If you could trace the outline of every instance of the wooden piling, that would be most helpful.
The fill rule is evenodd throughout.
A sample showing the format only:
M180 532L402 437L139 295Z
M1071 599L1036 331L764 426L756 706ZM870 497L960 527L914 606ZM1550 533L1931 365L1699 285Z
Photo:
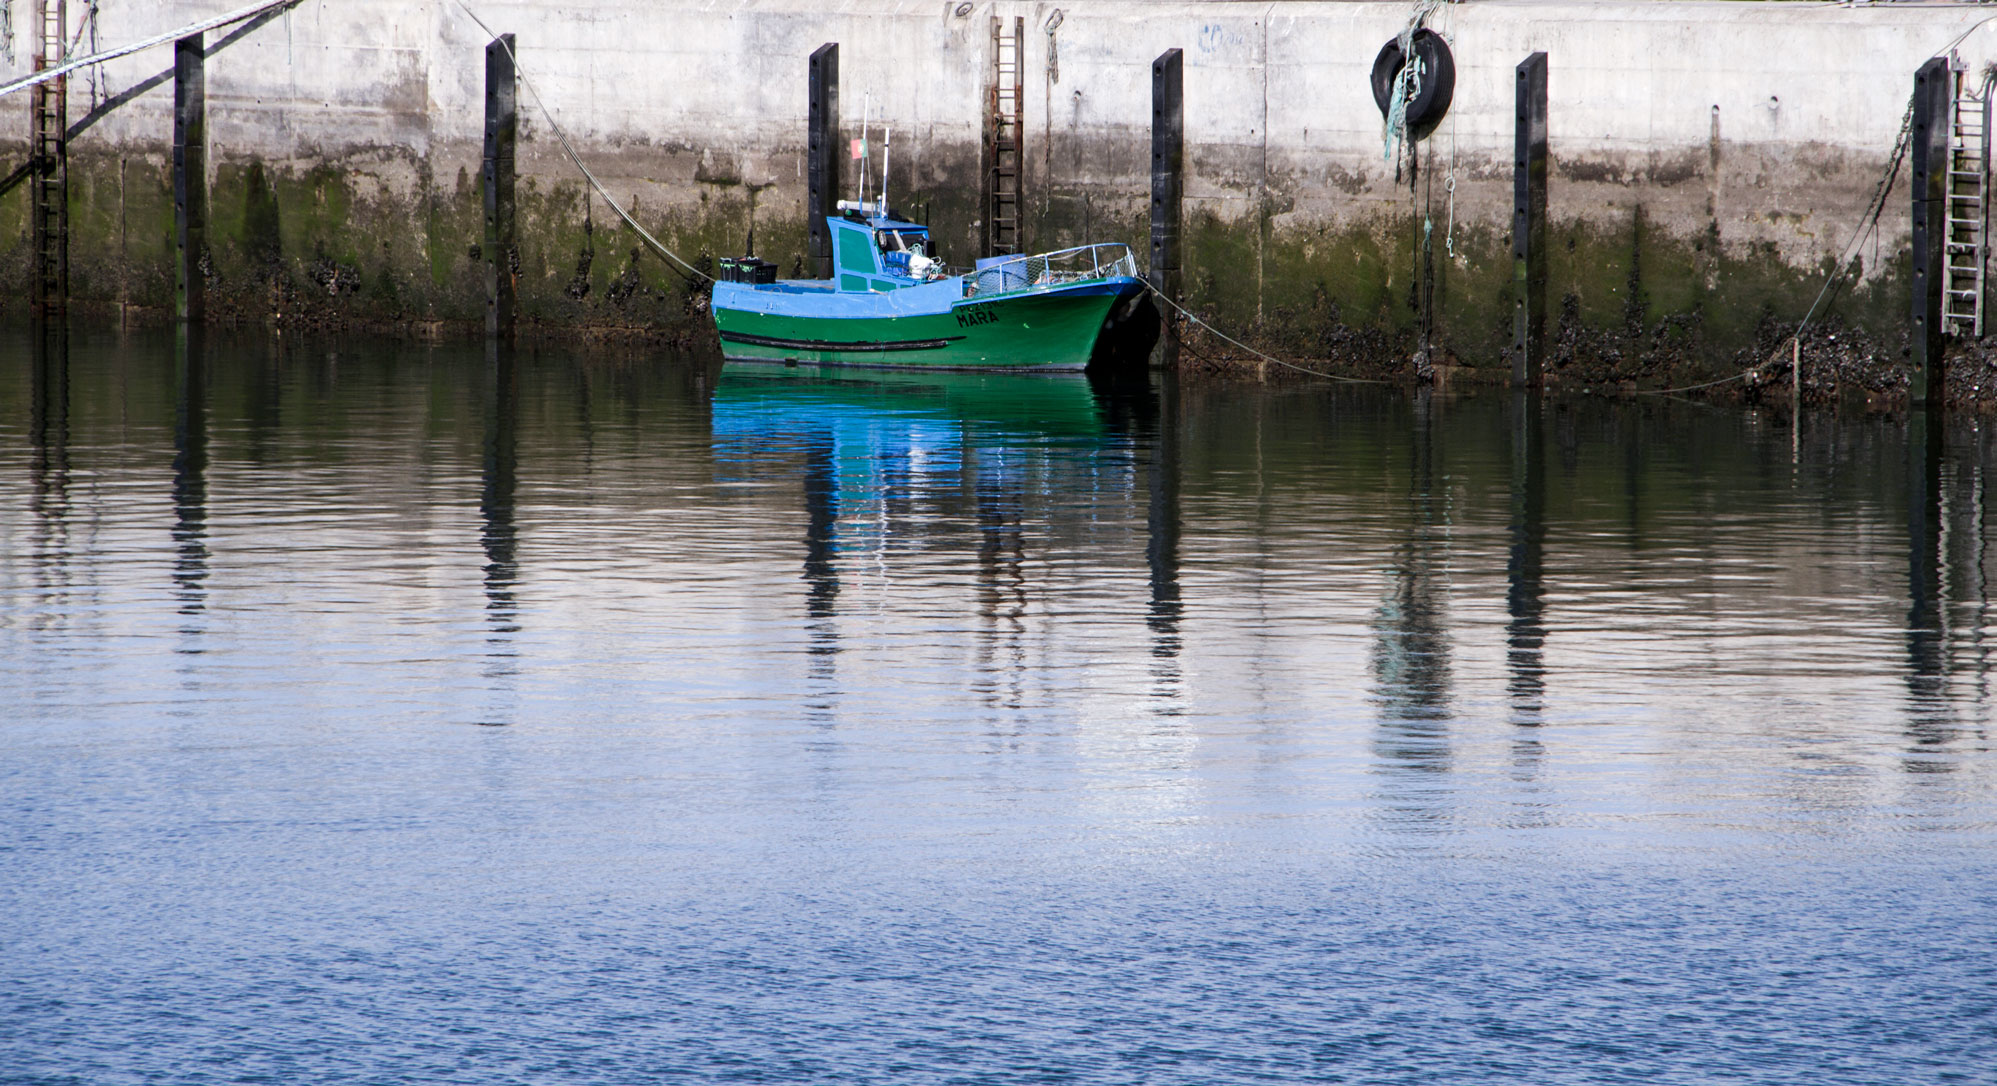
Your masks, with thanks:
M204 35L196 34L174 42L174 91L173 186L175 206L175 240L176 316L181 323L200 324L205 316L205 291L201 263L205 246L205 228L207 197L205 142L205 68Z
M1161 328L1156 359L1159 366L1175 369L1178 358L1178 313L1174 307L1180 302L1181 272L1180 245L1184 158L1183 80L1183 56L1180 48L1173 48L1160 55L1152 65L1151 231L1150 284L1167 304L1160 306Z
M485 124L482 174L485 221L484 259L487 306L487 336L510 340L514 333L517 292L518 255L515 228L515 150L517 134L515 36L508 32L485 46Z
M831 239L826 219L835 214L841 179L839 135L839 55L837 43L825 43L810 55L808 69L807 160L807 198L806 211L810 256L816 279L830 279L834 275Z
M1536 387L1541 381L1545 355L1547 146L1547 53L1536 51L1516 67L1513 246L1514 332L1512 355L1512 382L1515 387Z
M1912 111L1910 160L1912 175L1912 251L1909 397L1911 404L1924 407L1941 400L1941 364L1944 345L1941 302L1944 285L1944 247L1947 237L1947 198L1948 142L1954 110L1953 82L1946 57L1933 57L1916 72Z

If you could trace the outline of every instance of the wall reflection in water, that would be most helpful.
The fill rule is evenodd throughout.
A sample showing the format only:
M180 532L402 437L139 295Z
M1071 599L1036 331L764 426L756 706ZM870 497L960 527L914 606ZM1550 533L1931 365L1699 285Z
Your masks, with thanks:
M298 1071L477 1066L668 1066L689 1078L769 1065L841 1082L981 1051L994 1079L1030 1065L1073 1080L1317 1078L1489 1080L1496 1062L1597 1069L1605 1051L1656 1057L1660 1081L1807 1080L1827 1064L1885 1083L1905 1064L1978 1076L1997 767L1990 722L1986 432L1977 422L1820 412L1801 427L1749 407L1274 383L1061 381L706 369L674 355L428 345L79 337L65 354L1 329L0 518L0 767L9 836L0 858L10 1011L25 1009L29 1077L165 1081L207 1064ZM323 1044L332 1005L353 1008L359 1046ZM519 1019L520 1006L562 1007L567 1032Z
M828 727L870 714L973 714L996 748L1077 720L1129 769L1181 784L1242 761L1282 768L1293 744L1321 744L1367 766L1369 797L1401 824L1461 824L1464 777L1489 772L1550 788L1582 725L1612 724L1661 748L1724 751L1791 766L1824 720L1851 722L1847 744L1885 727L1893 773L1959 778L1988 739L1990 654L1985 428L1973 420L1812 415L1800 432L1748 408L1558 400L1505 392L1183 385L1152 376L1071 378L712 368L681 357L487 353L480 347L323 350L171 337L143 360L119 346L39 335L19 344L28 362L0 379L11 413L9 537L23 542L7 572L46 603L9 618L17 629L55 628L86 615L76 583L148 567L182 651L215 654L224 615L297 616L296 649L362 659L411 630L476 630L476 657L399 649L411 699L474 661L460 710L511 723L545 671L550 638L603 654L580 669L610 686L657 660L662 674L696 673ZM158 560L98 564L96 548L112 540ZM1242 722L1240 735L1203 733L1186 722Z

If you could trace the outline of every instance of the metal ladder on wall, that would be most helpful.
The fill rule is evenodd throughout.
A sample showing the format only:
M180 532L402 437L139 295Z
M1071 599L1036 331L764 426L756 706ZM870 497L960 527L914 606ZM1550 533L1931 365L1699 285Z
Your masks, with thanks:
M991 23L994 65L993 84L988 98L990 145L986 200L986 255L1014 254L1020 251L1021 188L1023 160L1023 128L1022 124L1024 17L1015 17L1009 34L1002 19L994 16Z
M1950 55L1954 84L1954 114L1950 131L1947 182L1947 233L1945 241L1944 328L1951 335L1983 335L1988 229L1988 187L1991 145L1992 84L1987 77L1977 91L1967 86L1967 69L1958 55Z
M34 256L33 306L37 314L60 314L67 304L67 220L66 101L67 75L38 84L32 89L33 152L30 199L31 228ZM66 58L66 0L37 0L35 70L61 65Z

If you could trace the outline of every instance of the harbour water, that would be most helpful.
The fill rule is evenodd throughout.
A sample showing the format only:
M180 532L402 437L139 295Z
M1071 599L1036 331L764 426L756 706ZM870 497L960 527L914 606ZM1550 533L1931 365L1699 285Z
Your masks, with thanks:
M1342 385L1202 386L1060 377L880 376L729 367L658 353L220 339L80 332L60 351L0 342L0 1081L11 1083L457 1082L1196 1083L1918 1083L1997 1082L1997 751L1993 753L1988 424L1704 405Z

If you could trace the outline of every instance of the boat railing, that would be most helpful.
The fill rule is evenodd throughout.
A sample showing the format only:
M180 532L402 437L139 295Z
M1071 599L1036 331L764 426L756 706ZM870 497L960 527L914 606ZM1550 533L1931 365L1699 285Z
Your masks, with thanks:
M1019 256L987 264L965 275L965 297L973 297L1115 276L1135 277L1137 273L1134 255L1128 245L1121 243L1098 243L1040 254Z

